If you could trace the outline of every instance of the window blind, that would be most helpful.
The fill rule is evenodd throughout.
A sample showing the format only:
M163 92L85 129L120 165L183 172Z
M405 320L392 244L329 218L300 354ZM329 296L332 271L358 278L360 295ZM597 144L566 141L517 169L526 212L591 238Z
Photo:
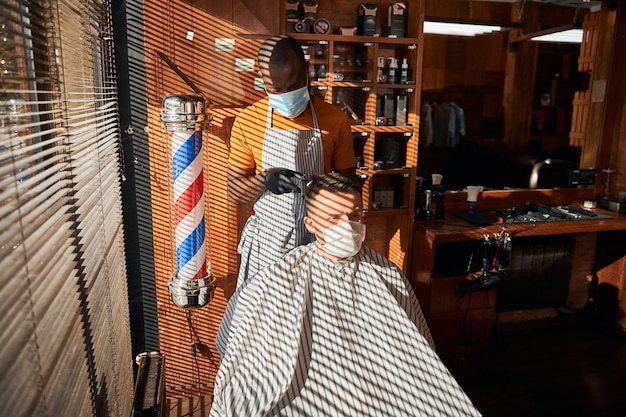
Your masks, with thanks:
M113 55L113 42L109 1L59 0L37 1L0 0L0 376L0 416L44 416L129 415L132 407L133 383L120 187L121 180L119 119Z

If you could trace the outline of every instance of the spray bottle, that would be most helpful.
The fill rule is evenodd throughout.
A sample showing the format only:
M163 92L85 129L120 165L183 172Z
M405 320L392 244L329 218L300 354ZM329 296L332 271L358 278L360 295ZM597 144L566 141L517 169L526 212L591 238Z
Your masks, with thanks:
M401 66L400 83L405 84L409 83L408 82L408 59L404 57Z
M385 62L385 58L383 57L378 57L377 66L377 82L384 83L387 81L387 75L384 74Z
M398 70L398 59L396 58L390 58L388 82L393 84L397 82Z

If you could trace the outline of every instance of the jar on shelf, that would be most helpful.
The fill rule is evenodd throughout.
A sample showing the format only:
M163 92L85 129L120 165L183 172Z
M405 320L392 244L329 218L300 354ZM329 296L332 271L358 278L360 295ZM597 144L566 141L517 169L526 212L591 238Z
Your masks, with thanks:
M326 71L327 73L326 65L324 64L320 64L317 68L316 75L318 79L325 79L326 77Z

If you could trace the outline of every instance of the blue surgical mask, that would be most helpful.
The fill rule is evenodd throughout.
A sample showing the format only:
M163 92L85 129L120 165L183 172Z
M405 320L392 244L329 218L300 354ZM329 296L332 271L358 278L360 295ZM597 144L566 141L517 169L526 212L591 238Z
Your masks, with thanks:
M310 99L308 88L308 86L304 86L304 87L284 93L278 94L267 93L269 101L269 105L284 116L288 118L295 118L304 112Z

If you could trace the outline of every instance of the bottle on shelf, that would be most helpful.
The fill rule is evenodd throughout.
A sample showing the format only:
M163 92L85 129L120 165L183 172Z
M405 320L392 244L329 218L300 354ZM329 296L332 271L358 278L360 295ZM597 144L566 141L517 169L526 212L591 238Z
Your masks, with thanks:
M316 75L318 79L318 80L322 80L326 78L326 66L325 64L321 64L317 67L317 71Z
M400 83L405 84L409 83L408 82L408 59L404 57L401 65L400 82Z
M384 73L385 67L385 58L383 57L378 57L377 66L377 82L381 83L385 83L386 82L388 78L386 74Z
M396 110L395 125L401 126L405 126L407 122L407 96L402 94L396 96Z
M398 70L398 59L396 58L391 58L390 57L388 82L393 84L397 82Z
M307 25L310 29L317 19L318 1L316 0L304 0L302 6L303 19L307 21Z
M285 15L287 22L293 23L300 19L299 0L285 0Z
M345 60L343 56L338 54L337 55L333 55L333 60L335 68L334 72L333 73L333 80L336 81L343 81L344 77L343 68L345 64Z
M335 100L334 104L340 107L341 109L345 104L345 97L344 90L339 88L335 95Z
M319 58L324 58L326 54L326 52L324 46L320 44L317 44L315 47L314 52L316 57Z

